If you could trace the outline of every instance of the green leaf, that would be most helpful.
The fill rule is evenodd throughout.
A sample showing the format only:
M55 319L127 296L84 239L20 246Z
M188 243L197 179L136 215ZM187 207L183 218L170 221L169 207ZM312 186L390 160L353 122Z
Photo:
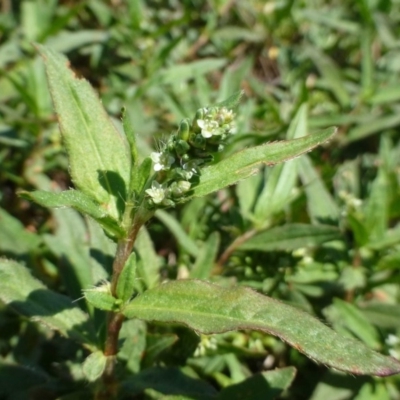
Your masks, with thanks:
M22 223L0 207L0 250L4 253L10 254L14 257L31 253L38 248L41 242L40 237L29 231L24 227Z
M100 378L106 368L107 358L102 351L96 351L89 355L85 360L82 366L83 372L88 381L91 382L95 381Z
M371 303L359 309L363 314L370 322L372 324L378 327L386 329L400 329L400 310L397 304L375 303Z
M79 299L82 295L82 288L90 287L97 283L97 275L92 268L92 259L90 256L89 238L87 228L81 216L75 211L71 209L56 209L53 212L56 229L53 235L48 234L44 235L44 240L47 246L58 259L59 272L60 276L69 296L74 299ZM79 306L85 308L86 304L83 302L79 302Z
M327 225L314 225L295 223L293 224L287 224L264 231L254 236L239 246L238 249L242 250L273 251L292 251L300 248L320 245L331 240L341 239L341 234L338 228Z
M296 369L293 367L288 367L286 368L278 369L271 371L259 373L252 376L244 381L237 384L231 385L221 391L216 400L241 400L245 399L258 400L273 399L281 395L282 391L288 388L294 379L296 374Z
M28 269L15 262L6 260L0 260L0 299L20 314L33 320L41 323L51 329L59 332L63 335L79 342L88 348L93 350L96 349L96 337L88 315L78 308L73 306L71 300L67 297L49 290L39 281L32 277Z
M131 254L125 264L118 280L117 288L116 289L116 293L118 298L125 302L130 299L132 295L134 290L134 286L136 275L136 257L135 253L131 253Z
M192 270L191 269L190 276L191 278L206 279L210 277L215 261L218 251L220 243L220 236L218 232L213 232L209 237L200 250L197 258Z
M63 139L69 156L71 176L76 187L101 205L101 206L113 219L118 220L122 215L129 185L131 166L131 161L127 141L116 129L108 117L95 92L88 82L82 79L78 79L68 67L68 60L63 56L50 49L37 45L39 51L44 59L50 90L58 118Z
M91 304L96 308L107 311L114 311L118 306L118 300L111 295L110 286L109 282L105 284L91 289L84 289L84 295L87 301Z
M318 320L304 312L273 299L262 295L244 287L224 288L205 282L193 280L180 280L161 285L144 293L133 300L123 311L124 315L129 318L138 318L143 320L181 323L203 334L219 333L233 330L246 329L260 330L275 335L312 359L328 366L354 374L363 374L385 376L400 372L400 362L375 352L369 349L359 341L341 336Z
M331 195L327 189L323 181L314 167L311 160L307 155L298 160L298 164L299 175L303 185L307 198L307 207L309 216L314 223L334 222L338 220L339 216L339 211L337 206Z
M202 170L199 184L193 190L193 196L197 197L206 195L220 189L233 184L258 172L258 167L263 164L271 166L298 156L308 151L330 139L336 131L335 127L320 132L297 139L270 143L246 149L239 152L216 164L207 167Z
M243 91L238 91L226 99L214 105L216 107L224 107L232 109L238 106L244 93Z
M162 210L157 210L155 215L171 232L174 236L181 247L191 255L196 257L198 253L198 246L191 238L183 229L179 223L173 216L166 212Z
M377 350L381 347L378 333L375 328L355 305L336 298L333 301L333 306L339 314L338 323L346 328L350 331L357 337L370 347Z
M119 226L116 220L108 216L107 212L94 200L83 192L76 190L66 190L68 191L57 192L38 191L30 192L20 192L21 197L22 197L35 202L45 207L53 208L70 207L95 219L103 228L107 233L118 238L123 237L124 231Z
M137 268L138 279L135 284L142 282L146 288L151 288L155 286L159 281L159 269L162 263L160 257L158 256L154 247L154 244L148 232L145 227L142 227L138 235L137 239L135 243L135 250L139 256Z

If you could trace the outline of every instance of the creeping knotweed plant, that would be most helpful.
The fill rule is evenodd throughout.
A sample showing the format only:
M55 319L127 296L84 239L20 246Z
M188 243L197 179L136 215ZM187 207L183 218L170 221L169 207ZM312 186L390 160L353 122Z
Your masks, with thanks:
M201 168L212 161L214 153L222 151L229 137L235 133L234 113L232 107L218 106L201 108L197 111L193 120L185 119L181 121L177 133L171 136L166 144L161 147L160 151L151 153L150 157L154 164L154 170L157 174L150 188L146 190L149 208L160 207L171 207L177 203L185 201L185 196L199 181L199 176L201 172ZM239 101L239 96L234 96L235 103Z

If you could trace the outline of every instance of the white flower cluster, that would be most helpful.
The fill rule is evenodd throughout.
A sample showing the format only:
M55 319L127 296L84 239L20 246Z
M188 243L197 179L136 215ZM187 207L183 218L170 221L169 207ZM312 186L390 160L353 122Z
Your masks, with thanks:
M182 180L180 181L176 181L167 187L167 184L161 184L156 181L152 181L152 188L145 190L146 194L152 199L153 204L157 205L170 206L174 205L174 204L170 197L180 197L189 191L191 187L191 183L187 181Z
M170 154L165 152L164 153L160 152L152 152L150 156L150 157L154 163L154 169L155 171L166 170L170 169L171 165L175 162L175 158Z
M206 139L210 138L213 136L220 136L224 134L231 134L235 133L235 126L233 121L234 115L233 111L224 107L220 108L204 108L200 110L199 114L203 114L202 117L196 120L198 126L201 130L201 135Z
M214 153L222 150L229 135L235 133L234 114L232 110L224 106L217 106L198 109L193 120L187 119L182 120L176 134L172 135L160 151L151 153L150 157L153 163L153 170L158 173L150 188L145 190L150 207L161 207L174 206L176 202L183 201L188 192L199 182L200 167L212 161Z

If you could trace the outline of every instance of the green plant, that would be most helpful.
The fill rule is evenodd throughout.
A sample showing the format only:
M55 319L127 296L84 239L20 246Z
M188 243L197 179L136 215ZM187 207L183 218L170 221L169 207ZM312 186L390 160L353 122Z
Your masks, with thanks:
M240 399L247 393L250 399L268 393L272 395L289 386L296 371L290 367L253 376L237 387L228 387L218 393L207 383L181 376L174 370L150 369L139 373L143 347L140 321L182 324L188 328L177 331L186 348L179 347L168 355L173 359L184 359L198 347L200 336L245 329L266 332L278 337L317 362L349 373L382 376L400 373L400 362L375 352L354 339L338 334L305 312L241 286L218 285L197 279L173 280L158 285L158 272L148 251L149 246L147 237L138 238L141 228L155 215L171 224L169 217L162 209L197 199L254 175L262 164L272 166L289 160L310 150L331 138L335 130L329 129L305 137L304 117L306 109L301 107L289 130L288 140L250 147L213 163L213 157L222 151L235 130L234 108L238 106L240 94L234 95L224 102L198 109L193 119L183 119L177 132L159 144L159 150L144 158L136 149L136 137L128 118L123 116L124 136L117 131L105 113L94 91L86 81L76 78L68 68L66 59L48 48L37 46L45 61L48 80L62 135L69 159L70 171L75 188L59 192L23 192L22 196L50 208L69 207L89 217L97 223L116 246L110 244L93 225L92 232L115 253L110 278L103 271L96 274L85 262L85 256L78 262L79 246L74 254L66 254L74 265L77 281L73 286L84 294L84 305L74 306L71 299L48 289L21 264L4 259L0 261L1 299L20 314L39 322L81 345L86 358L83 364L84 377L92 383L87 389L78 388L74 395L92 393L96 399L133 396L145 390L148 396L158 397L156 392L187 396L183 398L232 398L232 389ZM255 249L282 236L278 231L267 230L271 216L292 198L294 163L285 163L273 170L252 214L254 228L227 247L216 264L220 269L236 249ZM293 250L305 243L321 243L340 238L338 229L325 225L293 224L283 237L299 240L291 243ZM188 238L181 240L198 257L191 278L207 278L218 247L218 237L213 234L200 255L195 246ZM177 341L175 337L153 335L148 337L145 365L151 366L159 353ZM158 377L163 383L169 380L169 373L183 384L175 384L172 391L151 382ZM304 158L299 167L306 179L313 170L309 160ZM62 252L61 241L52 243L56 251ZM143 242L133 252L138 239ZM313 211L316 219L324 215ZM246 202L243 191L242 204Z

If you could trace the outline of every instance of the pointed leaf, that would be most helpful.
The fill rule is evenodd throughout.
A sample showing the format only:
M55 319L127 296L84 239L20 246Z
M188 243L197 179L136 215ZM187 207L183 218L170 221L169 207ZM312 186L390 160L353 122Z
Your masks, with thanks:
M37 45L38 50L44 58L49 86L58 118L62 135L69 156L71 176L76 187L101 205L111 217L118 220L122 213L129 186L131 163L127 142L110 121L95 92L88 82L82 79L78 79L68 67L68 61L64 56L50 49Z
M122 229L119 226L116 220L108 216L106 211L94 200L83 192L76 190L66 190L68 191L56 192L39 191L29 192L20 192L21 197L22 197L35 202L45 207L53 208L70 207L95 219L104 229L108 233L113 236L122 237L124 233Z
M107 311L112 311L116 310L119 304L118 300L112 296L109 290L106 286L101 286L92 289L88 289L84 290L84 295L86 300L92 305L96 308Z
M298 169L300 178L304 187L307 198L307 206L309 215L312 221L316 223L320 222L321 223L331 221L337 221L339 217L339 210L331 194L330 194L323 181L314 167L309 157L305 156L298 160Z
M273 251L292 251L300 248L312 246L317 246L331 240L341 239L341 234L338 228L327 225L314 225L296 223L275 227L259 233L248 240L239 246L238 249L242 250Z
M107 358L102 351L96 351L89 355L85 360L82 366L83 372L90 383L100 378L106 368Z
M280 338L298 350L314 360L328 366L354 374L363 374L383 376L400 373L400 362L392 358L380 354L369 349L357 340L341 336L309 314L273 299L262 295L244 287L225 288L201 281L191 280L180 280L161 285L144 293L136 298L127 306L123 312L128 318L137 318L149 321L175 322L184 324L196 331L206 334L217 333L242 329L252 329L267 332Z
M308 151L330 139L336 131L335 127L297 139L270 143L246 149L239 152L218 163L205 168L201 172L199 184L193 190L193 196L198 197L203 196L225 187L233 184L258 172L258 167L263 164L271 166L298 156Z
M57 330L64 336L69 337L81 343L91 349L95 349L96 337L88 315L78 308L72 305L71 299L47 289L43 284L32 276L27 268L15 262L6 260L0 260L0 299L20 314L33 320L41 323L53 330Z
M137 266L136 259L136 254L132 252L124 266L119 278L116 290L117 297L124 302L130 299L134 291L134 286L136 275L136 270Z

